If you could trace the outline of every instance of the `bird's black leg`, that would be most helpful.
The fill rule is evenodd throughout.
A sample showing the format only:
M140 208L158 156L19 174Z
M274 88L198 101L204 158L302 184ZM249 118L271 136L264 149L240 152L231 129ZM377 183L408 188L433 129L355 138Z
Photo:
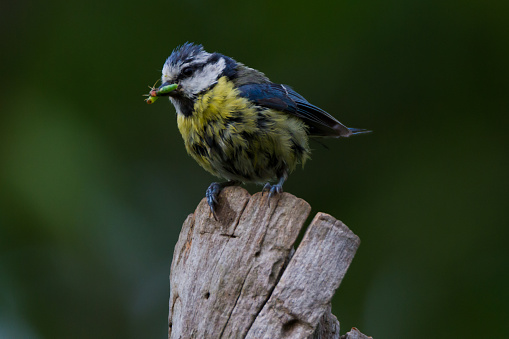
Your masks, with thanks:
M238 185L242 184L240 182L235 180L230 180L232 181L222 182L221 183L215 182L211 183L208 188L206 192L206 196L208 204L213 215L217 221L217 217L215 213L215 208L218 201L217 199L219 194L223 188L230 186Z

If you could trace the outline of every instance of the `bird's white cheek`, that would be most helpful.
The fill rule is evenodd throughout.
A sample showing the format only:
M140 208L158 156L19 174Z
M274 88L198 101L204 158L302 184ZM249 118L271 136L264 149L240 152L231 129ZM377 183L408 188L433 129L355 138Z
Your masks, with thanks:
M208 88L217 82L218 77L222 72L225 67L225 59L220 59L216 63L207 65L201 70L195 73L192 77L185 79L181 81L181 85L184 90L188 95L197 94Z
M203 74L203 72L199 72L192 77L181 81L181 86L185 93L189 95L197 94L201 92L211 86L216 80L215 76L209 73Z

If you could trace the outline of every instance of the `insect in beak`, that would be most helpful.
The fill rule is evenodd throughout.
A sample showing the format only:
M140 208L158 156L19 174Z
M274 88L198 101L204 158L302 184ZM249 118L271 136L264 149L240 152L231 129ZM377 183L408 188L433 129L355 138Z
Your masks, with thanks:
M170 84L166 83L162 84L159 88L154 88L157 83L153 86L151 87L149 86L151 89L148 95L144 95L149 97L148 98L144 100L148 103L146 104L151 104L155 102L159 96L168 96L172 92L178 88L178 84Z

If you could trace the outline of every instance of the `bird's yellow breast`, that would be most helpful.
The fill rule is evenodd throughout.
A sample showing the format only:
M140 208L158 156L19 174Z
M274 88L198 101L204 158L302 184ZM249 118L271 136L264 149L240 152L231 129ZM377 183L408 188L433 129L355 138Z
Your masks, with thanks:
M198 97L194 105L193 112L191 116L178 115L177 122L180 131L186 144L193 141L200 136L211 136L214 131L225 128L225 123L229 119L240 114L246 117L246 121L252 121L256 115L256 111L252 106L247 99L238 96L239 92L234 87L232 82L228 81L226 77L222 77L212 89ZM248 124L242 128L254 130L256 126ZM210 128L212 123L214 128Z
M177 119L178 126L183 138L187 152L206 170L217 176L232 180L237 180L247 182L262 182L270 180L294 169L298 163L304 163L309 156L309 148L306 127L302 121L295 117L275 110L255 106L246 98L239 96L239 92L226 77L221 77L215 86L197 98L194 104L193 113L187 117L179 113Z

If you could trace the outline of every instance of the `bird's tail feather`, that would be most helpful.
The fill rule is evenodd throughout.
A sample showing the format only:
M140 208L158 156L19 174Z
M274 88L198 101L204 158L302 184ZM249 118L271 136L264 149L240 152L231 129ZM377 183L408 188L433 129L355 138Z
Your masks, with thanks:
M348 129L350 133L349 135L355 135L360 134L371 133L372 131L366 129L354 128L348 128Z

